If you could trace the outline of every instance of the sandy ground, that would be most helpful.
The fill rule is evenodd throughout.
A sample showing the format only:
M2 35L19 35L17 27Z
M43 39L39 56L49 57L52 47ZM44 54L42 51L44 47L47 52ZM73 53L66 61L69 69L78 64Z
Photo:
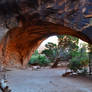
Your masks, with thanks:
M12 90L12 92L92 92L92 81L90 80L88 80L84 78L79 78L63 77L61 76L64 71L63 69L41 69L38 71L33 70L33 72L31 69L23 70L19 70L13 69L13 70L8 72L7 75L8 73L8 84Z

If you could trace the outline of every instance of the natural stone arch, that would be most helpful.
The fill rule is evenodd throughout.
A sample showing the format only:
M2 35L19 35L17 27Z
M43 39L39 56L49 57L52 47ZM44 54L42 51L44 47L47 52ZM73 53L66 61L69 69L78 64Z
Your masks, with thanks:
M0 3L0 20L3 20L1 21L0 22L0 27L1 29L1 25L3 28L9 28L9 30L5 36L3 38L0 45L0 60L9 64L10 62L17 61L16 64L20 62L23 66L24 65L28 62L29 58L37 47L43 40L52 35L63 34L75 36L89 43L92 43L92 39L90 34L92 33L90 30L88 33L88 29L86 32L85 29L82 33L82 31L79 31L91 21L87 18L89 18L92 16L88 17L86 16L89 15L91 11L91 1L89 0L82 0L84 1L76 0L2 0ZM6 31L2 32L0 30L0 34L2 33L4 34L5 32ZM67 26L69 26L69 28L68 27L64 27ZM0 39L2 36L0 35ZM69 29L71 28L74 28L72 29Z
M28 62L31 56L37 48L41 43L43 41L48 37L52 35L64 35L62 34L71 35L77 37L89 43L92 43L92 42L86 35L79 31L74 30L68 27L62 26L64 25L56 24L48 22L37 21L37 25L36 22L33 26L32 23L30 26L29 24L25 26L17 27L10 30L9 30L2 40L0 45L0 49L1 55L0 59L3 60L4 65L5 64L10 64L10 65L14 62L16 62L12 65L22 64L21 65L25 66Z

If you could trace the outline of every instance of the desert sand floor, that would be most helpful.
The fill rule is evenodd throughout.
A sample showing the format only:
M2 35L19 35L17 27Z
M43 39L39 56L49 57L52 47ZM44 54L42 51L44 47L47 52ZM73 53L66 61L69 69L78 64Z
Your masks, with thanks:
M29 68L30 69L23 70L13 69L12 71L8 71L7 76L8 74L8 84L11 89L12 89L12 92L92 92L92 80L91 80L84 78L79 78L75 77L77 78L69 77L62 77L61 75L65 72L64 69L41 69L37 71L33 70L33 71Z

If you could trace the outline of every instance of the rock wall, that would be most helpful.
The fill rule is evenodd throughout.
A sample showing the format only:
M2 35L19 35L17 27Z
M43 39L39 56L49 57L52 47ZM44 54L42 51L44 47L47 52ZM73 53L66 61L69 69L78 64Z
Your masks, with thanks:
M0 28L0 42L1 40L8 30L1 27Z

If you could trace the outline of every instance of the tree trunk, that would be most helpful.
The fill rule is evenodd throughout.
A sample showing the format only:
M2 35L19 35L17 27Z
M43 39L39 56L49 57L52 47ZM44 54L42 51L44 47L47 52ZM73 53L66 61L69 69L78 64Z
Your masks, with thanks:
M60 60L60 58L56 58L56 59L53 65L52 64L52 68L56 68Z

